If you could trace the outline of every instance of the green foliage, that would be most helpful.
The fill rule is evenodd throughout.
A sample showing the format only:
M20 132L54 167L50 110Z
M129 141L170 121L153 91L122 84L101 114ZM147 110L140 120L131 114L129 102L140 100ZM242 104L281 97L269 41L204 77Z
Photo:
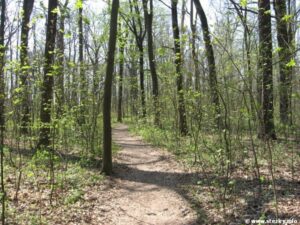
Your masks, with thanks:
M64 33L64 38L69 39L73 36L72 35L71 32L66 32L68 33ZM72 62L69 62L69 66L72 66Z
M75 189L73 190L79 189L83 189L85 186L94 185L101 182L103 180L103 176L99 174L96 170L88 171L92 169L91 168L82 166L83 165L79 162L70 165L68 170L63 173L58 173L56 179L57 179L58 187L65 189Z
M91 23L89 18L84 16L83 16L82 20L83 18L83 23L84 23L88 25L90 25L90 23Z
M38 150L34 155L31 160L30 164L33 168L37 168L45 170L49 169L50 164L50 160L51 161L55 164L59 162L60 161L58 156L54 155L53 153L48 150Z
M286 22L288 22L286 23L291 22L291 20L292 20L294 16L289 14L287 14L282 17L282 21Z
M29 217L30 225L35 225L46 224L44 225L50 224L41 216L32 214L27 217Z
M82 197L84 194L85 193L81 190L75 189L76 190L71 190L69 194L66 198L65 200L65 204L74 204L78 201L82 199Z
M291 59L290 62L289 62L285 65L288 67L295 67L296 65L295 59Z
M240 0L240 4L242 7L246 7L247 5L247 0Z
M60 8L58 7L54 9L51 11L53 14L62 14L60 12Z
M83 8L83 1L81 0L76 0L75 7L76 9L80 9Z

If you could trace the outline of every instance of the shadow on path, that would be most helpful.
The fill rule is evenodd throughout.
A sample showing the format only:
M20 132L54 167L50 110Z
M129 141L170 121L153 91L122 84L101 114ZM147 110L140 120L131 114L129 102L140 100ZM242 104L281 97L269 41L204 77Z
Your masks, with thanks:
M137 139L128 133L128 128L124 126L120 128L114 128L114 133L118 133L113 140L123 149L132 149L128 153L127 151L119 153L121 157L125 158L114 164L114 173L112 177L120 180L139 183L136 186L124 187L133 192L138 191L142 192L143 184L150 184L156 186L143 191L147 192L159 188L165 188L174 191L184 198L197 212L197 220L186 225L203 224L227 224L226 222L220 223L220 221L214 222L207 211L206 202L196 198L192 190L202 191L204 187L210 187L215 188L216 181L221 186L226 183L226 178L218 177L213 174L200 174L195 172L189 173L183 172L155 171L155 166L170 160L168 156L162 154L148 160L134 153L143 148L145 152L145 156L153 151L159 151L148 144L144 144L141 140ZM245 219L258 219L263 214L268 218L276 218L272 212L264 211L263 206L273 201L272 191L269 187L272 182L266 181L263 185L263 192L261 196L257 195L258 185L256 180L241 178L235 178L235 187L231 194L239 198L245 199L245 204L238 209L238 216L231 215L225 220L233 223L230 224L239 224L244 223ZM287 179L277 178L275 181L278 192L278 197L283 198L300 199L300 181L296 180L292 181ZM82 160L81 156L61 153L56 153L61 159L76 163ZM91 164L82 166L91 169L98 169L101 165L101 160L97 159L91 159ZM280 214L280 219L294 218L300 221L299 215L291 214ZM28 157L30 157L36 152L33 150L22 149L18 152ZM137 168L142 165L151 166L154 170L149 171ZM16 155L18 151L15 149L10 149ZM197 185L197 181L201 181L201 185ZM121 137L131 137L127 139L125 139ZM131 161L125 159L135 159Z

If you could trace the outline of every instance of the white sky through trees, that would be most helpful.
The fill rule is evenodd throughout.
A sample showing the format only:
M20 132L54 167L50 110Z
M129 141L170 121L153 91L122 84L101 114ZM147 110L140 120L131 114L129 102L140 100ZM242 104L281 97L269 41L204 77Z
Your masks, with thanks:
M210 29L213 33L215 29L216 22L218 21L218 18L224 18L224 13L227 11L226 8L231 6L226 4L229 1L223 0L200 0L203 7L207 16ZM47 11L48 0L35 0L34 6L34 10L32 16L33 18L40 14L44 16L36 19L37 39L43 42L45 35L45 27L46 19L45 19ZM20 13L22 8L23 0L9 0L8 3L8 8L7 17L10 24L13 24L14 28L20 25ZM107 8L108 4L108 0L84 0L84 14L88 13L92 13L97 16L101 19L102 14L104 17L103 11ZM171 24L171 11L166 5L170 6L171 0L154 0L155 7L154 10L154 14L158 15L162 13L166 15L166 19L163 21L169 21ZM188 15L190 11L190 0L186 0L187 14L186 13L185 23L188 28L189 26L190 20ZM69 7L73 17L76 15L76 0L70 0ZM249 6L255 10L257 9L257 2L250 0L248 2ZM178 7L179 20L181 18L181 12L182 0L179 0ZM13 45L17 47L17 38L15 34L12 39ZM32 38L32 32L30 32L30 51L33 47ZM298 9L300 6L300 0L296 1ZM122 8L122 2L128 2L128 0L120 0ZM198 18L197 23L200 28L200 21ZM256 15L253 14L253 19L256 19ZM65 0L59 0L64 4ZM196 8L194 12L196 15ZM234 10L231 11L235 14ZM239 0L235 1L239 3ZM8 27L7 30L11 30ZM76 24L73 26L76 27ZM43 43L40 45L43 46ZM102 29L101 27L98 29Z
M37 40L43 42L45 38L45 28L48 0L35 0L33 12L31 16L31 21L35 21ZM7 16L9 23L10 28L7 28L7 30L13 30L20 26L23 0L12 0L8 1L7 8ZM200 0L207 15L209 24L213 31L213 24L215 23L218 12L217 12L221 6L222 0ZM108 0L84 0L84 13L92 13L97 16L103 15L103 11L108 7ZM166 17L170 16L169 21L171 24L171 11L166 5L170 6L170 0L160 0L165 3L165 5L158 0L154 0L155 8L154 15L164 13ZM76 0L70 0L68 5L73 16L76 15ZM190 0L186 0L186 5L188 12L186 15L185 22L188 27L189 25L189 16L188 14L190 10ZM32 32L30 32L29 47L29 51L32 51L33 47L33 43ZM18 46L16 34L14 34L11 40L13 46ZM178 6L179 20L181 16L181 10L182 0L179 0ZM122 8L122 2L128 2L128 0L120 0ZM41 48L45 45L40 42L40 46ZM59 0L64 4L65 0ZM168 21L167 17L165 21ZM12 53L16 55L16 52Z

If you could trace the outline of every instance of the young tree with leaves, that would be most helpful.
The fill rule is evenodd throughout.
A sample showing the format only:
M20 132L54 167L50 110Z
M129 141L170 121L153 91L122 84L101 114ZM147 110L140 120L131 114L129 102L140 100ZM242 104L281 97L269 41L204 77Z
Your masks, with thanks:
M156 69L156 64L154 51L153 36L153 0L147 1L149 0L143 0L143 4L145 23L145 28L147 33L148 47L148 53L149 63L152 81L152 93L153 97L154 117L154 124L158 126L160 125L160 117L159 98L159 94L158 77ZM150 5L150 9L148 11L148 1Z
M79 53L79 59L78 57L79 65L79 81L80 86L79 88L80 92L78 101L79 103L80 113L79 120L79 124L82 125L85 123L85 112L86 104L87 104L85 99L87 94L86 88L87 81L85 77L84 60L84 48L83 19L83 0L77 0L76 5L78 9L78 23Z
M215 113L216 123L219 128L221 127L221 113L219 95L217 76L216 69L214 52L211 40L211 35L210 33L206 15L201 4L199 0L194 0L194 3L198 14L200 18L203 36L203 39L205 44L206 56L208 65L209 75L209 84L211 99L212 105L213 103Z
M55 94L57 101L57 112L58 118L62 116L65 103L65 99L66 99L65 95L64 80L65 82L64 76L65 78L65 42L64 38L65 34L65 21L68 14L68 8L69 0L66 0L63 5L61 2L59 5L60 12L61 12L59 20L59 30L57 33L57 57L58 71L58 75L56 81L56 94Z
M145 86L144 65L144 41L146 33L146 31L143 26L142 20L142 16L141 14L139 5L137 0L129 0L129 3L130 11L132 19L130 20L126 20L127 24L132 32L135 38L136 43L139 53L139 70L140 92L141 97L142 113L142 117L145 118L146 116L146 105Z
M27 133L28 131L28 127L30 120L30 110L29 105L30 107L29 97L30 99L29 92L28 82L29 74L29 67L30 69L28 58L28 44L30 25L29 25L31 13L33 9L34 1L35 0L24 0L23 3L23 12L21 26L21 39L20 62L21 71L20 80L20 84L21 92L20 90L21 96L20 95L21 103L21 128L22 133Z

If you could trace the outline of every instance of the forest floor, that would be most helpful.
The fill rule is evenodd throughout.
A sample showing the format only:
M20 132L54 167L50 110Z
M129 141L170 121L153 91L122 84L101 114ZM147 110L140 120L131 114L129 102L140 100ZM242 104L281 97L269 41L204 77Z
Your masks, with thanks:
M17 171L10 167L6 166L6 186L8 193L8 224L15 225L89 225L169 225L244 224L246 218L275 218L271 183L267 179L262 183L263 195L257 195L257 186L251 177L247 176L249 173L248 169L239 169L233 175L234 184L227 191L229 195L222 204L223 197L220 191L225 179L207 171L207 173L189 166L181 160L177 160L173 154L162 148L158 148L143 141L141 137L130 133L126 124L116 124L113 130L113 142L119 146L119 150L114 157L114 172L112 176L104 178L99 171L99 158L93 167L80 165L80 158L75 154L68 155L66 163L59 163L55 173L56 183L52 195L49 186L49 175L46 168L44 173L37 164L42 165L44 161L38 162L44 157L38 156L32 162L32 156L28 155L28 160L23 155L23 166L22 181L16 198ZM300 174L296 173L292 180L289 176L289 171L284 167L277 167L276 171L281 175L276 178L278 192L279 218L283 219L299 217L300 199ZM263 168L262 172L267 178L267 169ZM299 165L297 164L294 171L299 171ZM242 168L248 168L241 163ZM51 195L52 201L48 200Z
M197 213L193 210L183 187L186 182L186 178L190 179L189 174L175 159L173 155L164 150L152 146L142 141L141 137L130 134L126 125L118 123L113 130L113 141L120 147L120 151L114 156L114 172L112 176L104 178L100 175L98 164L93 168L84 168L78 163L71 162L79 159L76 155L72 154L67 157L70 162L63 168L56 168L56 187L52 194L52 202L48 201L51 194L49 183L49 174L35 167L35 162L28 161L23 166L22 180L16 201L16 185L18 177L12 168L7 169L8 178L6 187L8 192L8 224L17 225L48 225L52 224L65 225L186 225L197 224ZM27 156L32 157L30 151Z
M168 152L154 147L142 141L140 137L129 134L127 125L119 124L113 129L113 141L122 148L115 160L115 165L114 176L111 178L113 189L102 204L105 213L102 224L135 225L189 225L196 224L197 215L183 196L183 189L180 187L185 184L185 179L187 172L175 161L173 156Z

